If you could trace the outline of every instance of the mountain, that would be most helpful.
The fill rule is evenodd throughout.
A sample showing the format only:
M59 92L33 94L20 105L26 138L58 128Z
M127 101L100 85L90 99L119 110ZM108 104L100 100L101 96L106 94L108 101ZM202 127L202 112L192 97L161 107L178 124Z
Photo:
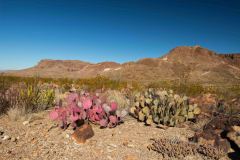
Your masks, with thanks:
M149 58L141 59L135 62L129 62L121 64L113 62L104 62L95 64L76 60L42 60L34 67L9 73L10 75L21 76L37 76L44 77L61 78L65 77L70 78L87 78L94 77L98 75L102 75L112 79L137 81L146 82L152 82L166 80L170 80L187 79L192 82L197 82L205 84L234 84L240 83L240 68L239 64L240 56L239 54L218 54L205 48L198 46L188 47L190 46L181 46L173 49L165 55L159 58Z

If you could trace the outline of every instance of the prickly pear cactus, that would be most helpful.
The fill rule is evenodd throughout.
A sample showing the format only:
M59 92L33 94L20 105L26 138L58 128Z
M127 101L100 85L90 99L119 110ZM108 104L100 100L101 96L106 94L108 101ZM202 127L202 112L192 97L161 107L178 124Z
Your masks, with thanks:
M196 105L189 105L188 97L185 96L183 97L173 93L172 89L168 92L164 90L163 91L157 90L151 88L146 91L142 93L139 93L135 94L133 105L130 109L130 114L134 117L138 119L140 121L144 122L148 125L152 125L153 123L166 125L169 126L175 126L188 120L195 119L197 115L201 113L201 112L200 108Z

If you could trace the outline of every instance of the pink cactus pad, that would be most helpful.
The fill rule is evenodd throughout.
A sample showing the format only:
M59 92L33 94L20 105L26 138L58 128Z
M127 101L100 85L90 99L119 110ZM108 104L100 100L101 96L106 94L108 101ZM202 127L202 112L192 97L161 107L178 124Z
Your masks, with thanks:
M99 123L101 127L107 127L108 123L109 122L105 119L101 119Z
M75 102L75 104L78 100L78 98L79 98L77 93L70 93L67 98L67 102L69 105Z
M80 117L76 114L72 114L70 117L72 122L74 122L78 120L79 118Z
M83 100L83 108L85 109L89 109L92 105L92 100L89 98L85 98L87 99Z
M58 112L55 110L54 110L50 112L49 116L51 120L57 120L59 115L58 116Z
M111 107L111 111L116 111L118 107L116 102L111 102L110 107Z

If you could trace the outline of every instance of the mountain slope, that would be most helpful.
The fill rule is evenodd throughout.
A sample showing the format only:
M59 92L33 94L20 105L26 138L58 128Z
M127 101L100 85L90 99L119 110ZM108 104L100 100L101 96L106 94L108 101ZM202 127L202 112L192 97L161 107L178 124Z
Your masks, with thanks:
M41 60L38 65L34 67L14 72L8 74L20 76L33 76L37 75L43 77L48 77L57 78L61 77L76 78L87 78L94 77L98 75L102 75L112 79L137 81L146 82L169 80L188 79L189 81L209 84L216 83L240 83L240 68L238 64L239 60L239 54L234 56L238 58L233 59L226 55L219 55L214 52L199 46L189 47L184 46L180 47L176 47L167 54L160 58L147 58L139 60L135 62L131 62L120 64L113 62L104 62L95 64L74 60Z

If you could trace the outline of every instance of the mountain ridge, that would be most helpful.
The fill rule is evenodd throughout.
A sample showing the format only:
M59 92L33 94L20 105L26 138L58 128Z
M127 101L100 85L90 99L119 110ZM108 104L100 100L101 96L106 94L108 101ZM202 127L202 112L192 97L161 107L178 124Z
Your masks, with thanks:
M199 46L195 46L191 47L187 46L181 46L173 49L168 53L158 58L145 58L132 62L121 63L109 62L91 63L78 60L55 60L45 59L40 61L36 66L22 70L12 72L6 74L18 76L33 76L37 75L41 77L60 78L90 78L101 75L114 79L130 81L138 81L149 82L167 80L176 80L186 78L190 81L194 82L207 83L240 83L240 57L238 54L234 55L225 54L218 54L215 52Z

